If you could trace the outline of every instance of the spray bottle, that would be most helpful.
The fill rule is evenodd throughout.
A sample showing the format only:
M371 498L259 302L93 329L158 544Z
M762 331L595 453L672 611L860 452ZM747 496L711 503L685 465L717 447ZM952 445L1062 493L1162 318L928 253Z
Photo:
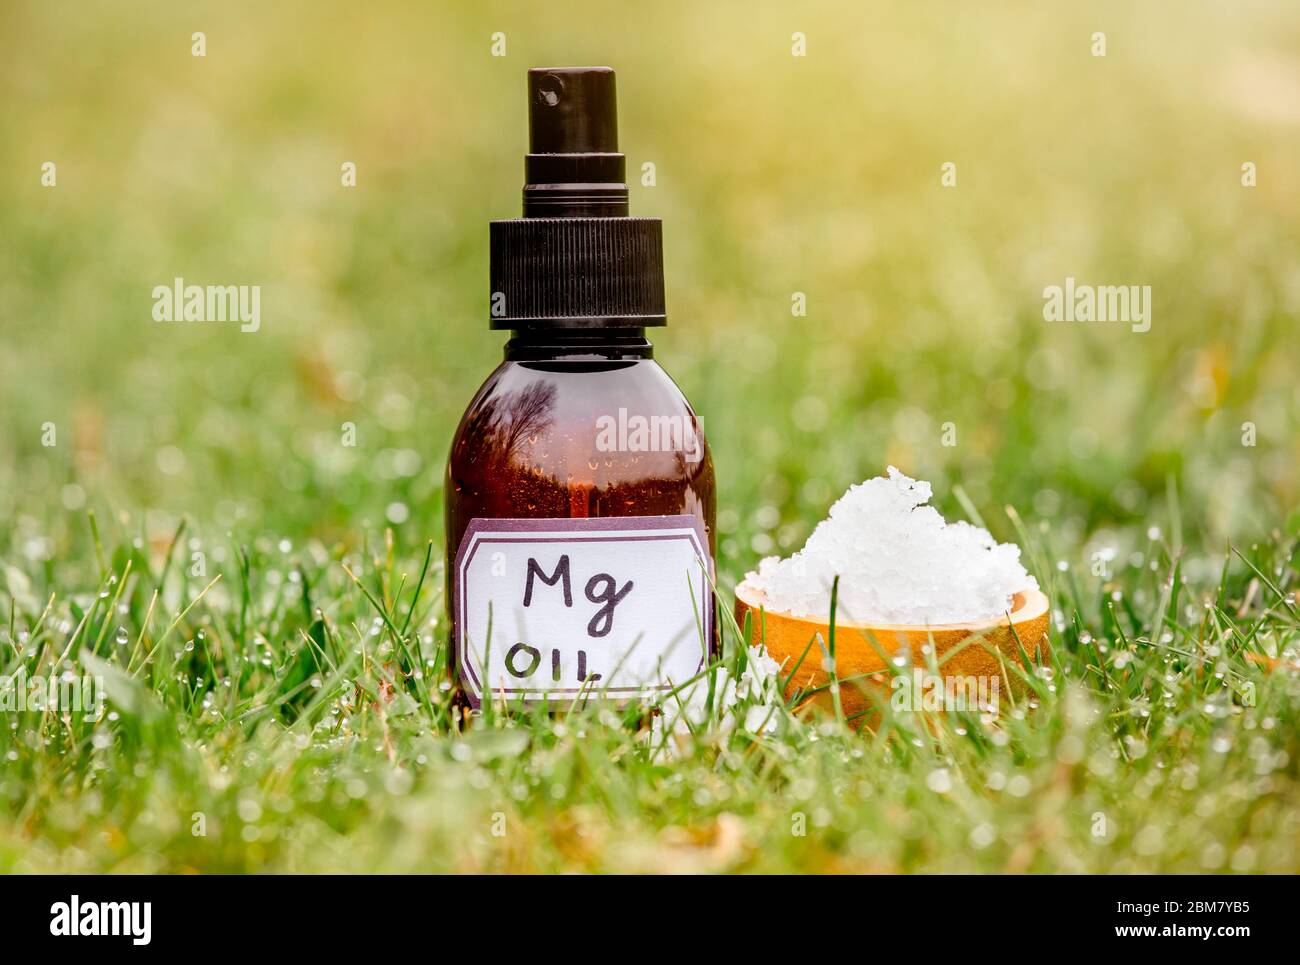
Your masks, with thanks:
M659 699L698 675L715 649L713 583L715 476L700 421L678 388L654 359L646 329L666 324L661 221L630 217L624 155L618 152L615 74L607 67L532 69L528 74L530 148L526 158L522 218L491 222L490 328L511 332L502 361L472 399L453 439L446 477L447 599L451 630L453 683L470 708L489 698L562 709L590 698L622 702Z

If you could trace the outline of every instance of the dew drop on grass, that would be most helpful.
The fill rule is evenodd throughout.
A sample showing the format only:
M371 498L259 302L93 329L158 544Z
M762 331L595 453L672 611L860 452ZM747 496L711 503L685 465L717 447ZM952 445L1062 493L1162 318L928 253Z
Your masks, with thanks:
M128 642L128 633L124 627L119 627L116 632L115 637L115 642L120 646L125 646Z
M1007 785L1007 790L1010 795L1018 798L1027 796L1032 789L1032 785L1028 777L1022 774L1017 774L1011 778Z

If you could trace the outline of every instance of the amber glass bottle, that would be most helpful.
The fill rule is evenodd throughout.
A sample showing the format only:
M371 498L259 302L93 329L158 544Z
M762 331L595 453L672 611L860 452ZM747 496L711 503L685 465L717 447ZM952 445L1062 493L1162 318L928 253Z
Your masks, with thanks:
M645 329L665 323L660 222L628 216L623 156L617 150L614 73L606 67L530 70L530 151L525 162L524 218L492 223L492 328L511 330L504 360L471 401L453 439L446 480L447 597L454 655L452 677L466 703L477 707L486 695L566 707L575 700L654 699L698 674L714 645L713 568L715 493L711 460L698 419L678 388L654 360Z

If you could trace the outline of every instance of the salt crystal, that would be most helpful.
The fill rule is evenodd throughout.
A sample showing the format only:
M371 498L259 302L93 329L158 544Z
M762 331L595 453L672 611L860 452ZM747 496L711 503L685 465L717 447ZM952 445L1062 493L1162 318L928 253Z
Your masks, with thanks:
M963 521L947 523L934 507L927 506L933 492L929 483L912 479L890 466L887 475L852 486L831 508L827 519L818 524L802 550L785 559L768 557L747 578L748 587L763 593L767 609L800 617L828 619L833 578L839 576L836 621L873 624L938 625L998 618L1010 610L1013 594L1038 586L1020 563L1018 546L997 543L987 531Z

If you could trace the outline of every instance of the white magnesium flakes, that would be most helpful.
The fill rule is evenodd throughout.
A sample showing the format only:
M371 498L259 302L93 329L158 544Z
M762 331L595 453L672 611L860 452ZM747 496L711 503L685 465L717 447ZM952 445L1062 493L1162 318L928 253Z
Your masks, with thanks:
M929 483L908 478L891 465L887 477L877 477L851 487L829 510L829 517L817 525L803 549L787 559L768 557L746 578L749 586L764 593L766 609L805 618L829 618L833 577L839 576L836 621L873 624L938 625L996 618L1009 611L1013 594L1038 586L1019 561L1019 548L1011 544L998 544L986 530L962 521L947 523L928 502L933 494Z

